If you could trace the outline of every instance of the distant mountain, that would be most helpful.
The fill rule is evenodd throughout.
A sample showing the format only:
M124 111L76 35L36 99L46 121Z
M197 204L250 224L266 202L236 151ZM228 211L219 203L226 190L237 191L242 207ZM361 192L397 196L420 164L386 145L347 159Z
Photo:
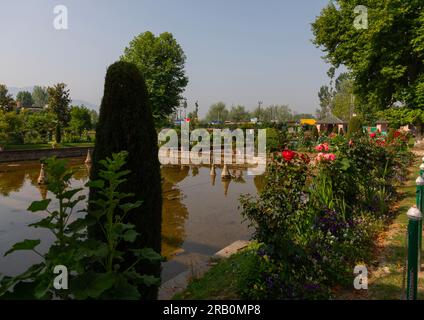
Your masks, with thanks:
M71 104L72 105L83 105L90 109L96 110L96 112L99 108L98 106L92 103L88 102L84 100L77 99L72 99ZM8 87L8 89L9 93L13 95L14 98L16 98L17 93L21 91L28 91L32 93L34 86L29 86L31 87Z

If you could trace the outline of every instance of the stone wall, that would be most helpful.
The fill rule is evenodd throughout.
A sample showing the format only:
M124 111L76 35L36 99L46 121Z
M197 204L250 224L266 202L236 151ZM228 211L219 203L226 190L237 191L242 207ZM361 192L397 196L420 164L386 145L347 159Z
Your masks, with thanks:
M87 155L88 151L94 149L91 147L77 147L73 148L48 149L28 150L12 150L0 151L0 162L14 162L18 161L39 160L43 158L55 156L59 158L63 158L82 157Z

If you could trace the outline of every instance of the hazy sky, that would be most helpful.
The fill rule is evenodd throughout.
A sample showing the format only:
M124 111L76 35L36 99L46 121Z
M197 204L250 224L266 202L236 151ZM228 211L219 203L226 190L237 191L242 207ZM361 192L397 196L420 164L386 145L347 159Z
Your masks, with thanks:
M23 87L37 84L46 85L62 82L68 83L72 98L86 100L99 106L103 92L104 78L107 66L117 60L131 39L138 34L148 30L156 34L166 31L171 32L182 46L187 56L186 70L190 81L185 93L189 103L189 109L193 109L195 100L199 100L201 115L205 114L211 103L223 101L229 105L242 104L252 110L260 99L266 104L288 104L297 112L313 112L318 106L317 92L320 86L328 82L326 72L328 67L321 58L322 54L311 42L312 34L310 25L329 0L153 0L149 1L131 0L1 0L0 21L1 38L0 82L12 87ZM53 29L53 8L60 4L67 6L69 14L69 30L61 31Z

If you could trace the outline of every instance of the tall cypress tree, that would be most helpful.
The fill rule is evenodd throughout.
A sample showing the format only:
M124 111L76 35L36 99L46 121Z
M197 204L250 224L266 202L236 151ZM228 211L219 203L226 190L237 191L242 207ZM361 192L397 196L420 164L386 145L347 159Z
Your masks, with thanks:
M126 169L131 170L126 183L122 184L121 192L136 194L134 199L127 199L130 201L143 200L142 206L129 214L126 222L134 224L140 235L137 241L129 245L128 249L150 247L160 254L161 250L162 191L161 187L160 164L158 158L158 149L157 136L144 78L135 65L127 62L116 62L108 68L105 81L104 91L96 133L96 143L93 155L93 165L91 173L91 180L97 180L100 168L99 161L123 150L128 152ZM148 274L160 277L160 264L150 265L142 264L137 270L142 274ZM156 299L158 288L150 287L143 287L139 289L144 299ZM89 232L90 237L101 237L101 230L95 229ZM131 255L125 258L125 265L130 265L134 262ZM90 193L90 200L96 199L96 192L92 189Z

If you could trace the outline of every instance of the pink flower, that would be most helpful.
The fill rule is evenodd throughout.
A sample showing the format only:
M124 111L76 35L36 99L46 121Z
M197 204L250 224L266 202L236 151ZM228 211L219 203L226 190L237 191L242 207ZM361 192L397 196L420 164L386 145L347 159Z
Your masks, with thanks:
M323 144L324 149L327 153L329 150L329 146L326 142L325 144Z
M325 144L321 144L315 147L315 150L319 152L324 151L329 151L329 147L328 143L323 143Z
M349 146L351 147L354 143L352 139L350 139L349 142Z
M336 155L331 153L327 154L323 153L319 153L316 158L316 161L319 162L323 161L327 161L331 162L336 160Z
M318 162L322 162L320 161L324 160L324 158L325 154L323 153L319 153L316 158L317 163Z
M336 159L336 155L331 153L327 154L325 154L324 157L326 160L331 161L335 161Z

